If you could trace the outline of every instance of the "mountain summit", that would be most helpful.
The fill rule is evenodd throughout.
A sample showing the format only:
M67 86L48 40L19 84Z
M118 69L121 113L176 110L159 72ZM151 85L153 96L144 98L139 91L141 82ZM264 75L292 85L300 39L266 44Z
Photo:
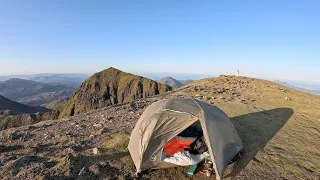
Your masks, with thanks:
M100 72L96 73L88 79L75 91L70 99L59 110L58 108L58 113L54 113L56 117L52 118L60 118L68 116L72 116L77 114L104 107L111 105L132 101L136 99L143 98L156 95L161 94L172 89L170 86L158 83L150 79L128 73L119 70L112 67L107 69Z

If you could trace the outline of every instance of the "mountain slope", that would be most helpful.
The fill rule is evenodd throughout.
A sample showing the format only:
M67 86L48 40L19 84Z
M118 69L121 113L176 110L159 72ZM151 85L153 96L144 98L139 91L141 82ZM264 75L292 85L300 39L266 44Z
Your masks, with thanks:
M169 76L167 77L165 77L157 81L159 83L165 84L175 88L178 88L183 86L192 82L192 80L178 80Z
M116 178L123 179L134 179L135 168L129 153L126 149L130 134L140 116L149 105L161 99L180 97L194 97L216 106L224 111L231 119L244 145L246 151L240 160L229 165L225 171L224 179L228 180L261 179L319 179L320 169L319 139L320 135L320 98L314 95L294 90L272 82L253 78L229 76L221 76L217 78L209 78L193 82L190 86L159 97L146 98L115 106L111 106L71 117L58 121L45 121L34 125L10 129L0 132L1 155L3 155L0 178L15 179L59 178L72 179L112 179ZM194 180L198 179L209 180L215 179L214 174L211 178L198 173L192 176L185 175L189 167L177 167L144 172L143 176L150 180L167 179L187 179ZM98 155L93 154L93 148L98 148ZM26 159L32 159L29 163L19 163ZM12 164L19 164L23 168L18 168ZM29 166L32 162L35 166ZM25 137L22 142L21 137Z
M73 91L73 89L60 85L50 85L29 80L27 80L14 78L3 82L0 82L0 94L4 96L5 97L18 102L29 105L36 106L44 104L49 103L55 100L63 97L67 97L71 95Z
M47 92L34 95L19 99L19 101L18 102L29 105L34 106L35 106L39 105L44 107L48 104L54 103L56 100L69 98L72 94L74 90L68 89L65 90L52 92Z
M72 97L68 101L65 105L64 105L56 112L54 114L59 114L59 118L70 116L111 105L126 102L132 101L136 99L162 94L167 91L171 90L172 87L158 83L150 79L124 72L117 69L111 67L105 70L95 74L88 79L74 92Z
M17 113L28 113L45 112L46 110L47 109L40 107L35 107L29 106L12 101L0 95L0 110L9 110L13 111Z
M239 162L228 172L230 177L236 179L277 179L281 178L288 179L316 179L320 172L320 154L318 148L320 144L318 140L320 136L320 98L314 95L298 91L269 81L258 79L244 77L224 76L217 78L209 78L190 83L195 87L188 92L188 94L195 96L214 104L226 112L231 117L236 128L243 142L247 152Z
M51 102L52 103L44 104L43 105L43 106L49 109L54 110L58 109L60 107L68 101L70 97L63 97L61 98L56 100Z

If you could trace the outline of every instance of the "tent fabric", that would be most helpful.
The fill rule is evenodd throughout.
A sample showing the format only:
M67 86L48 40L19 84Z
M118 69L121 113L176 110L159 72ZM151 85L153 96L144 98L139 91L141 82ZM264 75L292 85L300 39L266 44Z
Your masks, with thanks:
M161 159L164 145L169 142L169 141L191 125L200 125L203 131L203 135L209 151L210 156L215 163L214 168L216 172L216 179L222 179L224 170L233 157L243 148L243 145L240 138L229 117L222 111L216 107L198 100L190 98L176 98L172 99L167 99L155 102L148 107L146 109L139 119L131 135L128 147L130 153L138 173L139 172L151 169L156 169L173 167L178 166L171 163L163 162Z

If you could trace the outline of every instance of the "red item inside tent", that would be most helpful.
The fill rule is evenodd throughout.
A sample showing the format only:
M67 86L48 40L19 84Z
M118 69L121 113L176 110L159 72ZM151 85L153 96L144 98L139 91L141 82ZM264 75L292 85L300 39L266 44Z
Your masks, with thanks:
M163 151L167 153L168 157L169 157L178 152L183 152L185 148L186 149L190 149L190 144L194 141L181 141L177 138L175 138L175 139L171 141L164 145L164 149Z

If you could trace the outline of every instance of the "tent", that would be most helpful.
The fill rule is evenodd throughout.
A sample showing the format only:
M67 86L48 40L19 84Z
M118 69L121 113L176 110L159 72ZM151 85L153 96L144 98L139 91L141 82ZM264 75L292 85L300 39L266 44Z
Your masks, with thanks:
M201 101L191 98L177 98L173 99L166 99L158 101L148 106L138 121L132 133L128 147L129 151L137 170L137 173L147 170L173 167L177 165L161 161L161 157L164 145L171 139L190 126L196 126L202 129L205 141L208 146L208 151L213 162L216 175L216 179L222 179L224 170L232 159L243 147L242 142L229 117L222 111L216 107Z

